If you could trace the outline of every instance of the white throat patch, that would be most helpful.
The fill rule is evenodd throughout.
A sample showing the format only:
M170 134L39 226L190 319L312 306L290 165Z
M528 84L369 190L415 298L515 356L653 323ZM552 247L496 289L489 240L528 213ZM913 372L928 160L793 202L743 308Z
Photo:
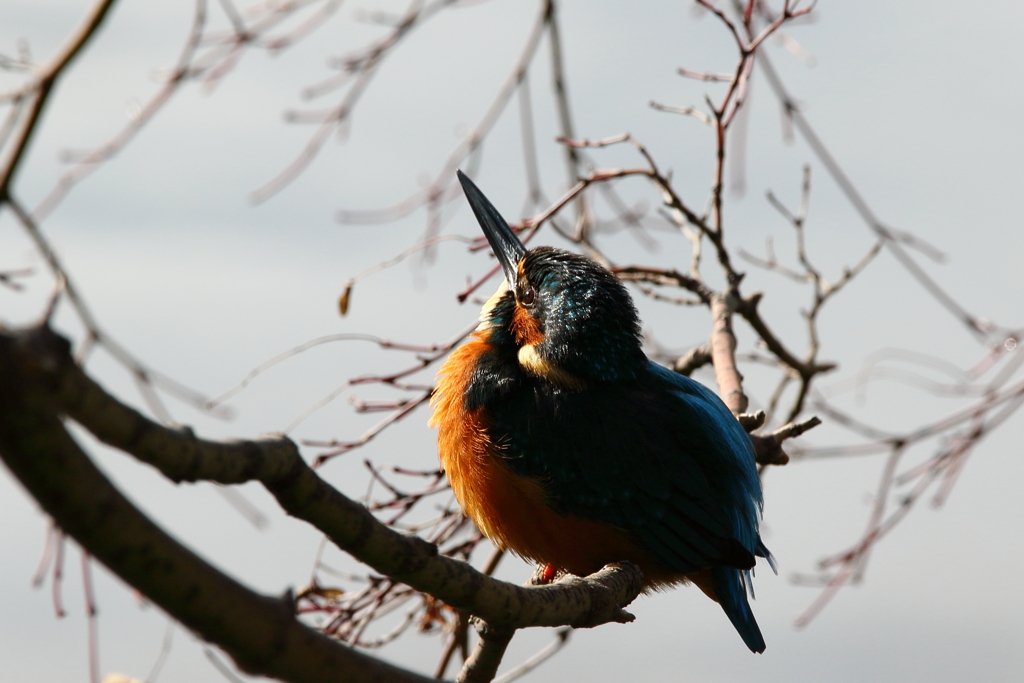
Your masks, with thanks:
M541 357L537 350L535 345L524 345L519 349L517 358L522 368L528 372L564 389L572 391L582 391L586 386L585 382L566 371L550 363Z

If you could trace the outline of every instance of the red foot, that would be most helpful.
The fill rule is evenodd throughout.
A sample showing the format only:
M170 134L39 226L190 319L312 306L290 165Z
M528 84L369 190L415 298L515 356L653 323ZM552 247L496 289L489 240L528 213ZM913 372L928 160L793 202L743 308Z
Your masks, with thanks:
M542 570L541 577L541 581L544 585L550 583L555 579L557 571L553 565L549 564L545 564Z

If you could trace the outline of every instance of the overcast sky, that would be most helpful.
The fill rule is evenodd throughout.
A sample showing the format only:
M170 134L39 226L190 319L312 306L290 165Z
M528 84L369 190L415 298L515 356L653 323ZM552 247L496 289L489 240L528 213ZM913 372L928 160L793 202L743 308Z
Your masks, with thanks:
M43 225L105 330L148 364L207 395L218 395L274 354L325 333L362 332L415 342L443 341L474 319L477 306L457 304L453 293L487 268L482 255L468 259L460 241L443 244L433 265L403 263L356 286L349 316L339 318L335 303L346 279L411 244L425 229L423 211L387 225L340 225L337 212L387 207L418 189L483 113L520 52L537 14L537 3L491 0L443 12L417 31L387 61L357 109L346 137L330 141L300 178L257 207L248 198L297 156L314 128L285 122L284 112L330 106L338 94L305 103L300 91L332 74L327 59L348 53L382 30L359 21L373 1L346 2L322 28L283 55L250 54L214 88L186 86L124 152L74 189ZM529 677L533 681L1012 681L1024 667L1024 589L1015 574L1024 561L1021 420L1016 417L974 451L947 503L938 510L924 503L874 551L864 584L846 590L805 630L791 625L818 592L792 584L793 573L810 573L819 558L852 545L865 526L883 461L880 456L796 463L767 475L764 538L780 563L780 576L758 569L754 609L769 647L761 657L748 653L717 605L688 588L637 600L637 623L575 633L571 647ZM820 1L811 20L785 30L804 50L803 58L770 41L768 51L802 109L882 221L917 235L947 255L943 264L918 259L969 311L1010 328L1022 326L1020 195L1024 182L1024 50L1019 39L1024 7L1019 3ZM645 143L688 201L702 207L711 179L711 135L698 121L652 110L647 103L697 104L716 87L681 79L676 68L725 72L735 63L732 40L720 24L685 1L622 3L570 0L561 5L567 75L579 137L600 138L628 131ZM90 148L114 134L155 91L187 35L194 6L187 2L124 0L57 90L15 189L30 207L46 196L64 169L60 152ZM243 494L271 520L267 530L256 530L209 485L179 487L82 436L102 466L141 508L202 555L257 590L275 594L307 582L320 536L283 515L261 488L243 487ZM792 232L764 199L766 189L795 206L804 163L814 174L807 249L832 277L864 255L873 239L802 141L786 142L778 105L760 74L754 74L747 136L746 193L727 197L727 232L733 244L763 255L767 237L792 264ZM4 680L87 681L88 669L78 550L69 548L62 592L68 617L55 619L49 590L29 587L48 527L45 518L4 470L0 470L0 665ZM986 351L885 253L822 318L823 358L841 365L823 384L839 392L880 349L913 349L970 368ZM304 410L356 374L402 367L407 360L358 344L325 346L270 371L231 401L235 419L221 422L169 399L172 415L206 436L251 436L288 427ZM101 669L145 679L164 641L167 619L97 567ZM23 39L37 62L45 62L86 10L85 2L8 0L0 5L0 54L13 55ZM322 474L354 498L365 490L362 459L430 468L437 459L422 411L363 450L327 466ZM892 382L876 381L861 395L837 394L837 402L877 425L904 430L965 405ZM515 101L489 138L476 179L509 219L520 217L525 195ZM52 285L38 256L7 212L0 215L0 270L30 266L40 271L20 294L0 287L0 320L9 325L34 319ZM547 43L530 71L543 185L552 198L567 187L549 91ZM809 294L796 285L745 264L748 291L765 290L764 311L793 347L804 348L799 312ZM639 301L646 329L663 345L684 350L707 338L706 313ZM381 417L354 415L344 395L294 428L294 438L353 438ZM178 628L160 681L223 681L194 638ZM662 231L653 254L622 231L597 236L621 260L685 268L686 244ZM438 641L411 633L385 655L422 672L433 670ZM130 377L100 350L89 369L122 398L143 405ZM552 634L539 629L518 634L505 661L510 666L545 645ZM593 154L599 166L637 164L625 147ZM478 230L468 211L459 210L444 231L475 237ZM658 198L639 180L621 189L653 212ZM850 438L828 424L805 438L810 445ZM529 569L510 559L499 574L519 583ZM73 336L82 332L69 310L61 310L57 326ZM758 369L748 369L754 396L768 395ZM226 26L219 4L211 4L211 21ZM389 396L371 388L355 392L360 399ZM20 77L0 71L4 90Z

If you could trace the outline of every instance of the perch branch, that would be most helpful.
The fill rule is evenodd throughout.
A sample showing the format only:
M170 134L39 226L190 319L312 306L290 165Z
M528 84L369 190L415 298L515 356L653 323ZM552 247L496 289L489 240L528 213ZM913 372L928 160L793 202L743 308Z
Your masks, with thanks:
M6 410L2 452L16 470L33 467L35 434L52 434L60 412L75 420L105 443L135 455L175 482L204 480L224 484L260 481L288 513L313 525L339 547L383 574L496 625L511 627L572 625L583 628L624 619L622 610L642 589L643 575L632 564L612 565L586 579L570 577L552 585L526 588L502 582L482 574L467 564L439 555L435 545L397 532L381 523L365 509L326 483L303 461L295 444L283 436L266 436L254 441L213 442L197 438L188 428L170 428L156 423L109 395L73 362L68 341L45 326L0 334L0 376L4 402L17 406L32 398L37 418L21 427L14 412ZM87 549L118 573L123 558L76 536ZM45 494L47 468L17 476L38 479L39 495ZM61 526L74 536L76 522L51 511ZM51 467L54 477L67 478L64 469ZM143 574L134 578L149 587L147 575ZM140 515L125 502L128 517ZM163 533L145 519L145 525L154 533ZM92 467L86 455L75 455Z

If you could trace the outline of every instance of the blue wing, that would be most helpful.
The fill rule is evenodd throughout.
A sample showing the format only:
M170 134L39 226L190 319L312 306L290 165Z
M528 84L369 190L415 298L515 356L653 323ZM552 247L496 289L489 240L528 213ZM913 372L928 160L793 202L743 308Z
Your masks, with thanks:
M678 393L697 397L698 409L709 412L711 422L726 444L720 451L727 459L731 457L736 475L731 481L728 496L733 505L733 527L741 543L756 555L766 558L774 570L774 559L759 537L758 526L763 501L753 448L745 431L721 400L703 385L661 366L651 363L651 370L665 381L678 387ZM719 566L712 569L717 596L723 609L749 648L755 652L764 652L765 644L747 599L748 589L752 596L751 571Z
M720 604L752 650L761 651L765 647L747 603L746 589L755 556L771 557L758 536L762 497L752 444L742 426L712 391L695 381L650 362L634 380L590 386L584 392L572 393L542 382L524 384L488 405L492 437L503 445L502 454L513 471L541 482L554 510L621 526L668 571L685 575L711 566Z
M701 384L651 362L635 380L592 386L582 393L567 392L545 383L529 383L489 404L493 438L502 443L505 460L516 473L541 481L554 509L624 527L655 556L663 567L679 573L690 573L704 567L723 565L749 570L757 554L765 554L757 533L762 497L752 447L746 433L717 396Z
M712 471L724 497L722 501L730 512L733 532L744 547L757 555L759 541L758 527L763 501L753 447L747 433L718 396L702 384L650 361L648 371L666 386L683 405L682 411L696 417L710 444L710 448L693 456L701 460L703 467Z

